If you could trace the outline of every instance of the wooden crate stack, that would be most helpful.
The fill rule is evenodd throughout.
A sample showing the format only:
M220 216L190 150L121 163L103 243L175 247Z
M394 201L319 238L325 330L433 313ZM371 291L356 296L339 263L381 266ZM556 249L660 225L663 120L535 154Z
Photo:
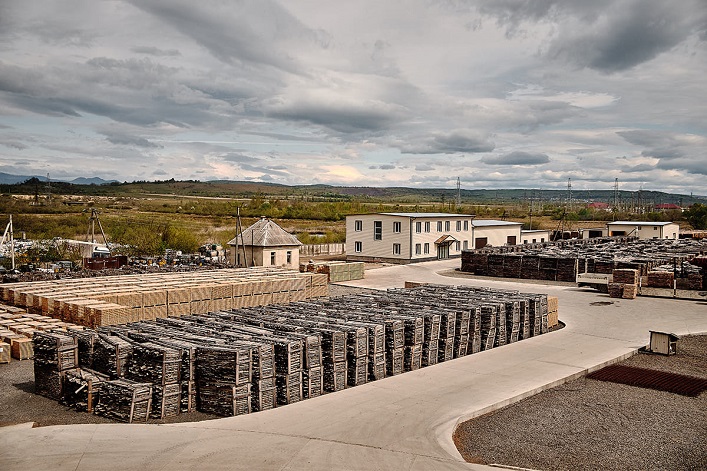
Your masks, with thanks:
M199 346L197 350L196 375L197 381L197 410L212 413L223 416L243 415L251 412L252 349L225 346Z
M62 398L63 389L63 377L67 371L75 369L78 365L78 348L75 339L71 336L55 333L36 331L32 340L34 347L35 358L34 363L35 389L36 393L58 401Z
M136 421L147 422L150 416L153 391L151 383L140 383L125 379L107 380L102 385L101 390L100 401L95 405L94 412L98 415L123 422L131 423Z
M103 385L110 378L97 372L82 368L78 368L66 371L63 379L63 383L62 387L63 391L61 403L78 411L93 413L100 399L100 392Z
M548 327L552 328L558 325L559 321L558 317L559 307L559 302L558 297L554 296L547 296L548 306Z
M675 285L674 284L674 273L671 271L649 271L647 275L647 286L652 287L673 289Z
M609 286L609 293L610 297L620 297L624 299L634 299L637 297L637 293L639 277L639 270L635 269L614 269L612 273L613 277L611 285L621 285L619 286Z

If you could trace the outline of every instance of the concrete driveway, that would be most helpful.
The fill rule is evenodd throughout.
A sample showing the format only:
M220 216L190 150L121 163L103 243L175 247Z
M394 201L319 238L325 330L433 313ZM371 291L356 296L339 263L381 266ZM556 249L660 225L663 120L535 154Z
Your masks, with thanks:
M559 297L559 316L568 326L559 331L332 394L256 414L195 423L168 425L140 425L134 424L57 426L32 429L28 426L5 427L0 434L0 462L4 470L50 469L54 470L157 469L358 470L415 470L498 469L464 463L451 440L455 424L518 400L632 354L648 341L648 330L662 330L682 334L707 332L707 305L698 302L651 298L616 300L595 292L569 287L444 277L437 272L459 266L459 259L371 269L363 280L347 283L352 286L379 288L402 287L405 281L484 286L552 294Z

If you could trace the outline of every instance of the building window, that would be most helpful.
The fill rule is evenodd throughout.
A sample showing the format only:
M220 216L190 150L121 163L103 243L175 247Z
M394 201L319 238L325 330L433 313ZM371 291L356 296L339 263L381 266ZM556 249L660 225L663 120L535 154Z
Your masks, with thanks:
M417 223L416 221L416 233L421 233L422 229L422 223L418 221Z
M536 239L532 239L532 243L536 243Z
M442 221L437 221L437 232L442 232Z
M358 232L362 231L363 229L363 221L361 220L355 220L355 226L354 230Z
M542 238L540 239L541 243L544 242L546 241L544 240L546 239Z
M451 225L450 221L445 221L445 231L449 232L450 230Z
M462 224L461 226L462 222L460 221L456 221L456 231L458 232L462 230Z
M292 251L287 251L286 254L286 260L288 265L292 264Z
M430 245L429 243L425 243L424 246L424 254L429 254L430 252Z
M416 255L420 255L421 253L422 247L420 243L417 243L415 246L415 253Z
M461 242L460 241L456 241L455 245L455 249L456 251L460 251L461 246Z
M464 240L466 241L463 241L463 248L464 250L468 250L468 240Z
M463 229L464 231L468 231L468 227L469 221L465 220L463 224L464 224L464 228Z
M270 265L275 265L276 259L276 252L271 252L270 255Z
M393 232L396 233L400 233L401 231L401 222L397 221L398 222L393 222Z
M637 226L637 230L641 230L641 226Z
M382 240L382 221L374 221L374 240Z
M356 253L361 253L362 251L362 242L358 241L354 242L354 249Z
M395 243L397 244L393 244L393 254L396 255L400 255L401 253L401 244Z
M654 230L658 230L658 227L653 227ZM640 225L639 228L640 230Z
M428 233L430 232L430 227L431 225L429 221L426 221L425 224L425 232Z

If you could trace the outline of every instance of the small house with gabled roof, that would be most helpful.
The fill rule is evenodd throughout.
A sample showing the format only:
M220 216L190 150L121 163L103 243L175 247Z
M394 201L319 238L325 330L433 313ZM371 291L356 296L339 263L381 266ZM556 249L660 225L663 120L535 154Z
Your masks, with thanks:
M229 252L229 260L232 265L245 267L256 266L276 266L294 269L299 269L299 248L302 244L294 235L289 233L276 223L263 216L260 220L245 229L227 244L232 248Z

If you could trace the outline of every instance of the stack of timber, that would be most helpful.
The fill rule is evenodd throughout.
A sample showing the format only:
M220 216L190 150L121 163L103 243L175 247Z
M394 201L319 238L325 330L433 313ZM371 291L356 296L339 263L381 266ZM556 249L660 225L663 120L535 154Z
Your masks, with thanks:
M97 372L88 369L76 368L65 373L62 387L63 391L61 403L78 411L93 413L96 405L99 401L101 388L106 381L110 381L108 377Z
M559 321L558 316L559 306L559 302L558 297L554 296L548 296L547 300L548 304L548 327L552 328L558 325Z
M95 413L111 419L129 423L136 421L146 422L150 416L152 397L152 385L149 383L140 383L125 379L108 380L102 384L100 398L94 409Z
M674 288L674 273L671 271L649 271L647 275L647 286L651 287L662 288L666 288L670 289Z
M634 238L605 238L573 241L560 241L540 245L486 248L475 250L466 250L462 252L461 270L483 276L530 279L565 282L576 282L578 273L598 273L611 274L614 269L637 269L640 276L646 276L649 271L668 263L677 266L707 253L707 240L638 240ZM694 280L689 289L699 289L696 276Z
M62 398L63 386L63 378L67 371L75 369L78 365L78 350L74 337L55 333L36 331L33 340L35 357L34 364L35 386L36 393L58 401Z
M225 416L239 415L273 408L453 359L546 332L549 310L557 310L556 301L544 295L480 288L423 285L410 289L395 289L385 292L347 296L341 298L226 310L204 314L142 321L66 335L66 343L74 345L74 368L66 371L63 384L72 386L59 395L67 404L122 421L140 421L198 410ZM68 368L71 363L50 355L50 359ZM83 360L90 361L95 370L89 370Z
M364 278L364 268L365 264L362 262L311 262L305 265L301 265L300 272L322 273L328 275L328 281L332 283L362 279Z
M637 296L639 276L639 270L635 269L613 269L613 282L609 284L609 293L610 297L619 297L625 299L635 299Z
M301 273L276 267L255 267L245 269L227 269L197 272L179 272L113 276L109 278L72 279L6 284L0 288L3 301L25 309L30 312L93 328L161 318L204 313L235 308L284 303L328 296L327 273Z

